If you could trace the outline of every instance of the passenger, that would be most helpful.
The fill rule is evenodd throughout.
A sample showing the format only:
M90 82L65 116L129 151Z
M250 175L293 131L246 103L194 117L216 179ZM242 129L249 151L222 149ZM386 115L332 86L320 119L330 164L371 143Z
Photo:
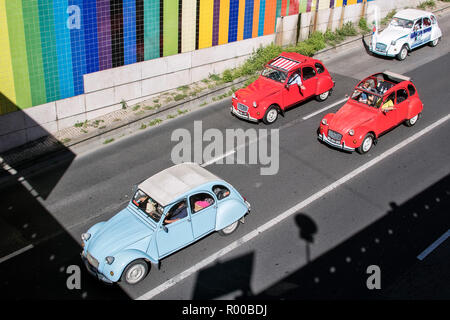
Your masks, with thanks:
M381 110L384 111L389 111L394 109L394 104L391 98L390 98L382 105Z
M296 84L298 84L297 85L299 89L300 94L303 95L302 90L304 90L306 89L304 85L302 83L300 75L298 72L295 72L291 77L289 80L289 85Z
M209 198L205 198L204 200L199 200L195 202L195 212L199 211L205 208L210 206L214 202L213 199Z

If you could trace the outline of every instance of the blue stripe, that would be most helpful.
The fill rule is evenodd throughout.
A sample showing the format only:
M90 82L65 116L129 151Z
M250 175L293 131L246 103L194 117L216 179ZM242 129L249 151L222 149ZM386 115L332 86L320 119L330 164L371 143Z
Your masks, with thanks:
M70 29L71 45L72 53L73 75L74 91L74 95L78 95L84 93L83 82L83 76L86 72L86 61L85 57L84 36L84 22L83 16L81 13L81 22L80 29L75 28ZM69 0L69 5L75 5L79 7L82 14L83 10L83 0Z
M85 34L85 43L84 43L86 54L86 73L90 73L95 72L99 70L98 38L97 27L97 20L96 1L90 0L83 0L83 14Z
M136 20L136 5L135 0L123 0L123 18L124 56L124 64L130 64L136 62L136 28L135 24Z
M265 10L265 0L261 0L260 3L259 21L258 24L258 36L262 36L264 33L264 28Z
M67 12L68 4L67 0L60 0L54 3L53 11L54 13L54 21L56 44L57 59L59 83L60 95L57 99L62 99L74 96L73 76L72 69L72 55L69 29L67 27L67 19L69 15Z
M253 15L254 5L254 0L248 0L245 2L245 6L244 25L244 32L243 39L253 38L252 37Z
M228 42L232 42L237 40L238 19L239 9L239 0L230 0L229 19L229 27L228 38Z

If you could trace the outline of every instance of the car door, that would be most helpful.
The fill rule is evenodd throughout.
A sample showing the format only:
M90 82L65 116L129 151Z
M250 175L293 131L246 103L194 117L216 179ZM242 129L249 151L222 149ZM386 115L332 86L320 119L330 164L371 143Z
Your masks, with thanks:
M298 69L293 72L290 75L283 90L283 102L284 108L291 106L295 104L304 99L303 93L296 83L292 83L294 77L298 76L302 76L300 74L300 69Z
M377 125L379 134L384 132L388 130L397 124L398 119L397 121L398 116L397 107L395 104L395 91L390 94L383 100L382 105L386 104L388 101L392 101L394 104L394 109L393 110L385 111L380 110L380 112L378 118Z
M216 200L212 194L208 192L201 192L193 194L189 198L190 214L192 218L192 222L193 234L195 240L214 230L216 221L217 205Z
M414 48L418 46L423 42L422 38L423 34L423 31L422 18L419 18L414 24L412 33L411 34L411 48Z
M185 199L176 203L169 209L167 213L162 220L160 227L157 231L156 240L157 245L159 254L159 258L160 257L167 255L179 249L192 242L194 238L193 234L191 217L189 213L189 209L187 206L187 216L177 221L170 223L165 223L166 219L170 218L171 213L183 202L187 203Z
M317 76L316 71L312 66L308 65L302 67L302 81L305 88L306 89L302 90L303 94L304 94L304 98L310 97L314 95L316 95L317 81L318 80Z
M429 42L431 40L432 28L432 22L430 18L428 17L423 17L423 33L422 37L423 43Z
M396 124L405 120L407 115L410 101L408 93L408 91L404 88L396 90L396 108L397 116L397 120Z

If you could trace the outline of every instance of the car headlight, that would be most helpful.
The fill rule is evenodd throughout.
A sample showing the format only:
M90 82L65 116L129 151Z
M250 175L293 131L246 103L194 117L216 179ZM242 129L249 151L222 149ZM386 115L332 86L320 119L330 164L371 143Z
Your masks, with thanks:
M256 108L257 106L257 105L256 101L253 101L253 107Z
M350 130L349 130L348 134L351 136L355 135L354 134L354 130L352 129Z
M84 241L88 241L90 239L91 235L92 234L87 233L83 233L81 236L81 239Z
M108 264L110 265L114 262L115 258L111 256L107 256L105 259Z
M232 97L233 99L237 99L235 92L234 94L233 92Z
M327 125L327 121L324 117L324 119L322 119L322 123L323 125Z
M396 41L394 39L392 42L391 40L391 45L396 45Z

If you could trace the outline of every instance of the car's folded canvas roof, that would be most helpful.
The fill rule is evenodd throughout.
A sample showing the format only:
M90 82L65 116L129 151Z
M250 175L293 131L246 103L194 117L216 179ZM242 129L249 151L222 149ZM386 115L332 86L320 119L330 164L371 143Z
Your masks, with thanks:
M196 163L182 163L166 169L156 174L142 182L138 187L147 194L154 200L164 207L174 201L188 191L209 182L220 180L220 178L216 176Z

